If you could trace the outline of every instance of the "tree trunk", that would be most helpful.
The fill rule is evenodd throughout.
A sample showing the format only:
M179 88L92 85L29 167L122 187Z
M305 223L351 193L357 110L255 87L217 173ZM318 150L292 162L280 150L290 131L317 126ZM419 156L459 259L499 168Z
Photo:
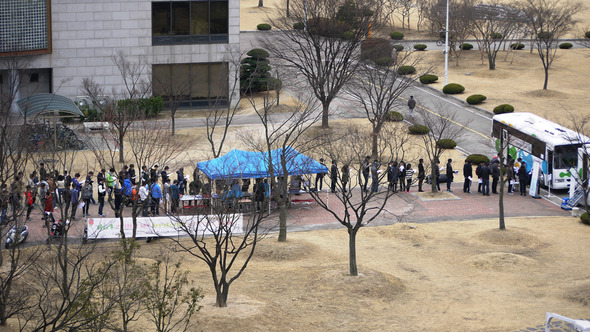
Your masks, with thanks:
M495 70L495 59L492 55L491 52L489 55L488 53L489 69L490 70Z
M174 136L175 134L175 112L171 112L171 135Z
M499 205L499 228L500 230L504 230L506 229L505 225L504 204L504 191L505 179L502 171L500 168L500 178ZM509 167L511 166L507 166L505 167Z
M329 103L327 102L323 102L322 105L322 123L321 127L325 129L329 128L328 119L329 107Z
M229 287L228 285L224 285L221 282L217 285L216 290L216 306L219 307L227 307L227 299Z
M119 135L119 161L122 165L124 162L124 149L123 142L124 136L121 132Z
M378 136L379 136L378 132L373 131L372 135L372 156L373 158L377 158L378 152Z
M263 4L263 0L259 0L258 5L258 7L263 7L264 5Z
M358 276L357 262L356 259L356 232L358 231L353 228L349 228L349 259L350 275L353 276Z
M544 70L545 76L543 90L547 90L548 84L549 70L548 66L545 66Z
M284 198L280 198L279 201L279 231L278 242L286 242L287 240L287 206Z
M286 17L290 17L290 0L287 0L286 3Z
M431 190L433 193L437 193L438 191L437 185L436 172L437 166L435 162L431 162Z

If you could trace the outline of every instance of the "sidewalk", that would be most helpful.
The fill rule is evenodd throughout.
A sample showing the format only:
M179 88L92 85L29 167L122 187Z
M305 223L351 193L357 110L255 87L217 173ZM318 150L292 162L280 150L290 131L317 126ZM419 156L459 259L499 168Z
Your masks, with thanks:
M498 209L499 195L484 196L477 193L477 184L472 184L472 194L462 192L462 183L453 183L453 188L452 198L439 200L433 199L426 200L417 196L417 187L413 186L410 192L401 192L396 194L388 200L384 211L369 225L387 225L399 222L422 223L433 222L498 218ZM342 227L332 214L320 207L315 203L309 204L293 205L288 214L288 231L305 231L317 229L337 228ZM535 199L529 196L509 195L505 193L504 198L504 209L506 218L515 217L540 216L570 216L570 213L545 199ZM42 215L40 209L35 209L28 224L30 234L27 243L43 243L47 238L47 229L43 227ZM74 238L81 238L86 221L81 215L81 210L77 210L77 220L73 222L69 235ZM326 193L329 206L337 211L337 215L344 216L343 207L334 195ZM278 231L278 210L265 220L264 225L273 232ZM90 214L92 218L98 216L98 205L90 205ZM114 217L114 212L106 202L104 210L108 217ZM59 208L55 209L54 218L59 219ZM303 199L310 197L305 194L297 197ZM425 191L429 192L431 187L425 186ZM126 208L126 216L131 208ZM165 215L161 209L161 215ZM443 195L447 197L452 195Z

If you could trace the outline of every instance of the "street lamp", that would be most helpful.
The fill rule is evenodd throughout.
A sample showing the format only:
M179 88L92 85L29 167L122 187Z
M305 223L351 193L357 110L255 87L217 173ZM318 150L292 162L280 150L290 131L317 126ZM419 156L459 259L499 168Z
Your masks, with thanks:
M449 0L447 0L446 3L446 17L445 38L445 60L444 81L444 85L447 85L448 79L448 63L449 43Z

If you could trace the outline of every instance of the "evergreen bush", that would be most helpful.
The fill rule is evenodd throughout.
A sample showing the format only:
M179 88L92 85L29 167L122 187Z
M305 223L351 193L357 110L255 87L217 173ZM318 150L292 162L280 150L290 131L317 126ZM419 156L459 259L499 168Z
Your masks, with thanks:
M454 149L457 145L455 141L451 139L441 139L437 141L437 147L439 147L441 149Z
M588 212L585 212L580 215L580 219L583 224L590 225L589 217Z
M504 36L500 33L499 33L495 32L497 33L492 33L490 37L491 37L492 40L501 40L503 37Z
M514 50L521 50L525 48L525 44L521 43L512 43L514 44L510 44L510 48Z
M514 108L512 105L506 104L502 104L497 106L493 109L494 114L498 114L509 113L514 112Z
M427 45L423 44L416 44L412 47L415 47L413 48L419 51L424 51L427 47Z
M393 59L389 57L383 57L375 60L375 64L379 66L388 67L394 64L395 63L394 59Z
M458 94L463 93L465 89L462 85L455 83L450 83L443 87L443 93L448 94Z
M586 31L585 34L585 38L589 38L590 40L590 31Z
M426 75L422 75L419 79L422 84L430 84L435 82L438 80L438 76L430 74L424 74Z
M473 105L481 104L481 103L487 99L487 97L483 95L479 94L475 94L470 96L466 99L466 100L468 104Z
M563 43L559 44L559 48L562 49L569 49L573 47L573 44L571 43L565 42L567 43Z
M397 71L398 74L401 75L411 75L416 73L416 71L415 67L411 66L400 66Z
M396 50L398 52L402 52L404 50L404 46L403 45L395 44L397 45L393 45L392 48Z
M396 40L402 40L404 38L404 34L400 32L396 31L392 32L389 35L391 39Z
M473 49L473 45L468 43L463 43L459 45L462 50L469 50Z
M465 159L475 165L478 165L482 162L487 163L491 160L486 156L481 154L471 154Z
M270 24L264 23L262 23L257 25L257 29L262 31L271 30L271 28L272 28Z
M298 30L304 30L305 26L303 22L297 22L293 24L293 29Z
M246 54L250 57L241 60L240 85L242 92L249 93L263 91L267 91L270 87L272 90L272 84L269 84L270 74L271 67L267 58L271 55L264 49L257 48L251 50Z
M408 128L410 134L415 135L421 135L428 134L429 130L429 128L424 125L420 125L416 124L409 127Z
M396 111L389 111L386 115L385 119L386 121L397 122L403 121L403 115L400 113Z

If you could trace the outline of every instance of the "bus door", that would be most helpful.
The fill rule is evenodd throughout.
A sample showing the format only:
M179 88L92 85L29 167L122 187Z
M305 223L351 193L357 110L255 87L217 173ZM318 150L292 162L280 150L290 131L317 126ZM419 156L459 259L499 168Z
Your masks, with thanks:
M547 177L545 185L546 185L551 188L553 187L553 173L554 157L554 153L553 151L548 149L547 152Z

